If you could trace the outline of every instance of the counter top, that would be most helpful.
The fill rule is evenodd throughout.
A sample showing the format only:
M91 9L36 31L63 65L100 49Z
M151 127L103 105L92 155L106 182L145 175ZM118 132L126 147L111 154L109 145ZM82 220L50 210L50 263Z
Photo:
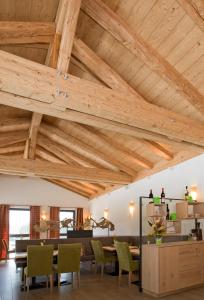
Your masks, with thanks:
M203 243L204 245L204 240L200 241L194 241L189 240L185 241L181 241L173 242L163 243L160 245L159 246L155 244L144 244L143 247L160 247L158 248L169 247L178 246L194 244L201 244Z

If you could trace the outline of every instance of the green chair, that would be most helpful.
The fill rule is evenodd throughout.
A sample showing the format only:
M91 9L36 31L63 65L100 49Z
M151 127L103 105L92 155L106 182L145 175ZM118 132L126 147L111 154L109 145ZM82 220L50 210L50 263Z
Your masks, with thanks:
M82 245L81 243L75 243L73 244L59 244L58 247L58 258L57 265L53 265L54 271L54 272L58 274L58 287L60 287L60 282L61 274L64 273L72 273L72 286L73 284L73 272L77 272L78 283L78 287L80 284L80 261Z
M123 270L129 272L128 281L128 285L130 286L131 284L132 272L137 271L139 268L138 261L133 260L130 252L128 243L124 242L120 242L116 241L115 244L117 254L119 263L119 286L121 282L122 272Z
M50 288L52 291L53 283L53 272L52 268L53 264L53 245L46 245L42 246L36 245L32 245L34 246L28 246L27 249L27 266L24 270L24 284L25 289L27 286L27 293L29 290L29 278L33 277L47 275L47 279L49 275L50 279ZM47 288L48 286L48 279L47 280Z
M101 276L103 276L104 272L104 268L107 263L111 263L115 262L117 258L115 256L111 255L105 255L101 241L95 240L91 240L91 245L94 253L95 259L95 264L96 262L95 269L96 273L97 271L97 266L100 265L101 267Z

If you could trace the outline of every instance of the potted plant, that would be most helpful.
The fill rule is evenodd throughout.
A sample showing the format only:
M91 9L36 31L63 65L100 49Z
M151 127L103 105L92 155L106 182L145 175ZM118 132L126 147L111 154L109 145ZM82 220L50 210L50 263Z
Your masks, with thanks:
M150 231L149 235L154 237L156 245L161 245L162 241L162 239L164 235L165 234L167 229L166 224L164 218L160 217L161 218L150 218L152 219L148 220L148 224L149 224L151 228L151 233Z

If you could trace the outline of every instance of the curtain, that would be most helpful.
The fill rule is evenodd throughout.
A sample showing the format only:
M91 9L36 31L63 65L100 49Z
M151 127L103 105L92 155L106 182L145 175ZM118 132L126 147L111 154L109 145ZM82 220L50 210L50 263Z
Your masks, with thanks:
M40 237L40 233L35 231L34 229L34 225L40 225L40 206L31 206L30 209L30 239L39 239Z
M83 229L83 208L77 208L77 214L76 225L76 229L78 230Z
M59 222L59 215L60 211L59 207L50 207L50 220L55 222ZM59 229L55 228L57 229L51 229L50 232L50 238L59 238L60 234L58 233L60 233Z
M6 258L6 250L3 246L2 239L6 240L7 244L9 244L9 206L7 205L0 205L0 260Z

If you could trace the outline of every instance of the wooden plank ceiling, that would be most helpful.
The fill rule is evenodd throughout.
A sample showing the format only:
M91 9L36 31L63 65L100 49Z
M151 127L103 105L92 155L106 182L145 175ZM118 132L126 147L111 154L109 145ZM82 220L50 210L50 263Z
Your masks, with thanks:
M90 199L175 165L202 153L204 148L204 2L200 0L64 0L0 0L0 173L25 176L37 176L63 187Z

